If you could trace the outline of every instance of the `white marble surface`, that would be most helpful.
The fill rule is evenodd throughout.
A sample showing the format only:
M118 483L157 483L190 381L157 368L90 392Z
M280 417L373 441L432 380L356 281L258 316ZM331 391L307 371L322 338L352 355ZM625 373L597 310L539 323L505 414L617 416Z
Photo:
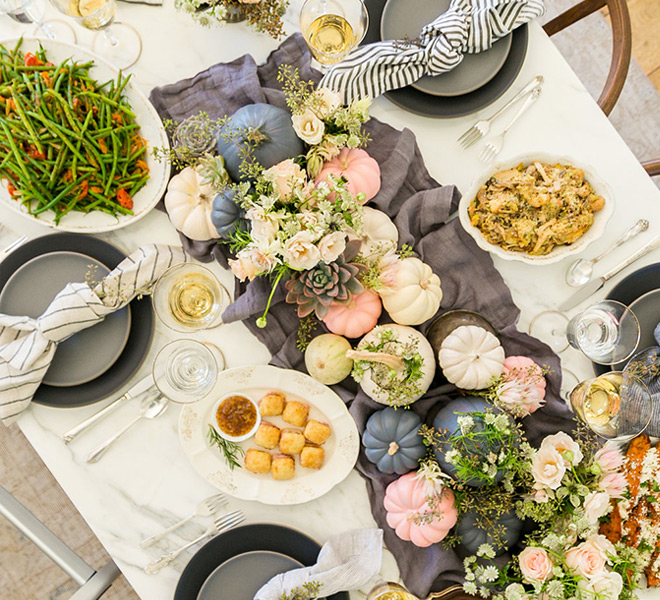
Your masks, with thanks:
M145 575L141 568L160 553L204 531L202 521L194 522L146 551L137 542L190 513L198 502L215 490L196 474L179 448L176 428L179 408L173 406L158 420L138 424L94 466L85 464L86 454L135 413L136 406L128 404L67 447L59 435L103 406L99 405L66 410L34 406L18 420L21 428L143 600L165 600L172 597L180 571L191 555L187 554L156 576ZM660 193L539 26L532 25L528 55L514 90L541 73L546 80L542 97L507 138L502 157L536 151L576 157L592 165L613 188L618 206L604 236L583 254L593 256L605 248L640 216L654 217L660 202ZM277 43L240 25L205 30L175 11L170 0L161 8L120 3L118 17L138 27L144 39L143 57L134 69L137 84L148 94L150 88L191 76L214 63L230 60L248 52L261 62ZM354 470L348 478L324 497L298 507L277 507L232 500L229 507L245 510L249 522L274 522L296 527L322 542L335 532L374 525L362 479ZM449 120L436 120L410 115L381 98L373 104L372 114L398 128L408 127L415 132L430 173L440 181L466 189L483 168L478 160L479 146L463 152L454 140L474 121L477 115ZM569 260L543 267L496 260L496 265L505 278L522 313L518 327L525 330L534 314L556 306L574 291L563 282ZM231 324L203 335L222 349L230 366L268 362L268 353L241 324ZM178 239L165 214L155 211L134 226L102 236L128 253L144 240L175 243ZM16 235L25 233L32 237L50 233L45 227L13 214L2 214L6 230L0 233L0 248ZM650 232L603 260L599 273L613 265L660 231L660 223L652 220ZM570 349L562 356L565 366L581 377L590 374L588 361ZM0 39L30 33L32 28L1 18ZM154 351L174 335L158 327L151 353L137 376L147 374ZM383 569L385 578L396 578L397 568L386 552ZM211 266L230 290L231 275L215 265ZM75 25L80 44L89 45L91 34ZM636 267L660 260L660 250L640 260ZM296 11L292 8L287 16L289 34L295 30ZM487 116L511 96L511 92L483 112ZM599 294L602 298L620 275ZM55 16L55 9L47 8L48 16Z

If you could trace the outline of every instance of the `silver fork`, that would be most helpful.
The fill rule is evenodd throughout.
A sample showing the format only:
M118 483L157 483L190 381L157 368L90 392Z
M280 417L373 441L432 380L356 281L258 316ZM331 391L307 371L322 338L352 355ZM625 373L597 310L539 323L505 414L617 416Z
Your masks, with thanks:
M484 147L481 153L480 158L483 162L488 163L502 150L505 136L510 129L514 124L540 95L541 93L541 88L537 87L532 92L505 128L498 134L485 143Z
M227 500L224 494L220 493L219 494L209 497L199 503L196 508L195 512L180 521L158 533L142 541L139 546L146 548L186 523L196 517L208 517L214 515L218 510L227 506Z
M171 562L184 551L208 537L222 533L236 526L245 520L245 515L239 510L228 513L221 517L217 517L211 525L207 528L206 532L197 538L176 550L160 557L160 558L150 562L144 569L145 573L150 574L155 574Z
M8 254L17 248L28 240L28 235L23 235L7 246L1 251L0 255L4 256Z
M458 138L458 141L462 147L466 149L475 143L480 139L489 133L491 125L498 116L519 100L526 95L531 93L535 88L540 86L544 80L542 76L537 76L525 86L508 102L489 118L478 121Z

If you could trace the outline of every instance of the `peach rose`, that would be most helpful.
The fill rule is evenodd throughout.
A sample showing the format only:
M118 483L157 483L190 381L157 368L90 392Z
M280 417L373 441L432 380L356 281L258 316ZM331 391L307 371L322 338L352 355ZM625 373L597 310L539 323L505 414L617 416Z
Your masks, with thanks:
M282 252L283 258L288 266L296 270L307 270L311 269L317 265L321 259L321 256L318 247L311 241L311 235L309 231L300 231L285 242Z
M300 139L310 145L315 145L320 143L323 137L325 130L325 125L321 119L310 109L306 109L303 113L292 116L292 124L294 130Z
M553 563L547 551L541 548L532 546L528 546L519 554L518 559L521 573L526 580L531 583L536 582L544 582L552 573Z
M610 506L610 495L606 491L594 492L590 492L585 498L584 509L585 518L594 523L601 517L609 512Z
M602 470L603 472L614 471L618 470L623 465L624 457L617 445L608 441L605 445L598 450L594 456L595 461Z
M583 455L578 444L567 434L563 432L559 432L559 433L548 436L544 439L541 445L541 449L550 447L553 448L561 454L565 461L567 467L571 464L576 465L580 463L583 458Z
M544 447L542 446L535 454L532 460L532 474L536 483L554 489L559 488L566 470L565 464L561 454L553 447Z
M263 172L264 178L272 183L274 191L282 198L290 197L294 190L303 186L306 180L305 174L301 167L291 159L287 159L271 167Z
M235 277L244 282L246 278L251 281L258 275L266 271L252 260L248 253L243 253L246 251L242 251L238 254L236 259L229 259L228 262L231 270Z
M606 556L604 552L591 540L583 542L567 551L565 557L565 561L568 568L577 575L590 579L605 572Z
M334 232L324 236L318 243L318 247L322 260L326 263L332 262L338 258L346 248L346 234L342 232Z
M605 474L601 479L599 483L599 489L607 492L610 497L617 499L622 497L624 491L627 487L627 481L623 473L617 472L611 472Z

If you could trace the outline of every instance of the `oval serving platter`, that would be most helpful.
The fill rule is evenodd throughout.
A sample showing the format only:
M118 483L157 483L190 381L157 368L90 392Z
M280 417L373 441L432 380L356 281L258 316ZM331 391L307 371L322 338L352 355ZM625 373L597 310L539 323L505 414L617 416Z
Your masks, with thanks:
M79 233L98 233L119 229L138 221L154 208L164 193L169 179L170 167L166 161L158 162L151 154L152 149L157 146L169 149L169 142L161 120L153 106L131 78L124 92L136 117L136 121L140 126L140 134L147 144L145 159L148 165L150 176L146 184L134 197L134 214L115 217L99 210L87 214L72 211L65 215L56 226L54 219L54 212L47 211L37 216L30 215L20 203L12 200L5 185L0 185L0 205L8 207L29 219L36 219L41 223L58 230ZM81 62L94 61L94 66L90 70L90 76L102 83L111 79L116 79L119 70L100 56L81 47L55 40L24 37L20 50L27 52L36 52L40 45L44 48L50 61L57 64L68 58ZM17 44L19 38L2 40L4 46L11 49Z
M320 497L346 478L354 467L359 451L360 440L356 424L343 401L334 391L303 373L267 365L257 365L230 369L219 374L214 391L201 401L183 407L179 421L179 437L181 445L197 472L211 484L233 497L275 505L289 505L303 503ZM213 414L213 406L220 396L235 392L245 394L257 400L270 391L282 391L289 400L296 400L310 404L310 418L330 423L332 435L324 445L325 457L323 466L319 470L302 468L296 458L295 476L291 480L276 481L269 474L256 475L243 468L230 469L220 450L209 443L207 433ZM261 449L250 439L239 444L245 450L252 448ZM268 418L277 421L277 417Z

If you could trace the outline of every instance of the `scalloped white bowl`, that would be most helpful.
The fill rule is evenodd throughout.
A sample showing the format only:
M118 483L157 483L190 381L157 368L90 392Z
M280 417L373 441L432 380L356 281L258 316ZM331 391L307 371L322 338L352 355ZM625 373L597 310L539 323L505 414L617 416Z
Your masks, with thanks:
M505 260L519 261L530 264L551 264L562 260L567 257L580 253L590 244L602 235L608 222L614 211L615 202L613 193L609 185L598 176L594 169L580 160L572 157L545 154L540 152L515 156L500 162L491 163L483 173L473 181L470 187L462 197L458 206L459 219L463 227L474 239L479 247ZM529 163L536 160L542 162L566 164L583 169L586 178L597 194L603 196L605 200L605 207L595 213L593 225L577 240L569 245L557 246L548 254L541 256L534 256L521 252L509 251L489 242L484 236L479 229L471 224L468 212L469 205L476 196L481 186L494 174L502 170L513 167L521 163Z

